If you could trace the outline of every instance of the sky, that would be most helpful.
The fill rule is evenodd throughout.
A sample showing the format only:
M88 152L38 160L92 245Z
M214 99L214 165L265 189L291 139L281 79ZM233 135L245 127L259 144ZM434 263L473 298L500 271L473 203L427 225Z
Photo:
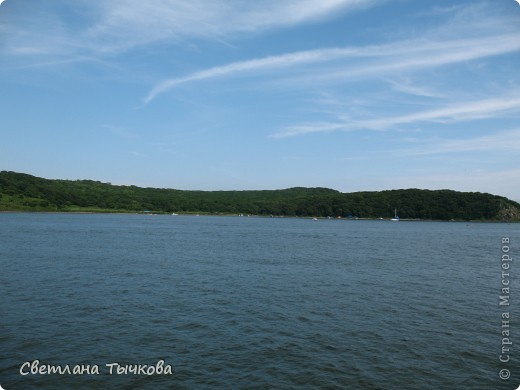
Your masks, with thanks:
M0 170L16 171L47 178L97 180L122 185L199 190L281 189L298 186L331 188L344 192L415 188L486 192L520 200L520 6L515 0L258 0L151 0L147 1L123 0L7 0L0 4Z

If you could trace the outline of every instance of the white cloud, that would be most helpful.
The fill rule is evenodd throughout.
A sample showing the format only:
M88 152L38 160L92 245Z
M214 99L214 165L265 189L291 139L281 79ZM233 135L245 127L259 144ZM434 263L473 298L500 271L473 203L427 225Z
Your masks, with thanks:
M410 72L506 54L520 50L520 32L516 26L516 20L496 12L496 7L491 7L486 3L475 3L451 7L442 11L444 17L442 23L424 30L414 39L403 39L388 43L375 45L326 48L281 54L274 56L250 59L216 66L199 70L187 75L166 79L156 84L143 100L147 103L163 92L182 84L221 77L230 77L241 74L252 74L256 72L269 71L270 82L277 82L286 86L305 85L312 87L319 85L373 78L396 79L407 78L405 72ZM277 6L277 11L266 21L261 12L248 11L255 16L256 23L248 21L247 25L254 30L269 22L271 27L282 23L289 24L313 19L310 15L326 15L337 8L360 5L370 6L376 3L359 1L318 3L285 2ZM422 96L428 96L432 93L426 89L416 89L394 81L395 88ZM276 73L276 69L291 68L292 75ZM235 19L244 21L249 19L247 11L244 16ZM239 24L232 27L237 31L244 28ZM396 32L392 31L393 36L397 36ZM301 10L295 13L296 8Z
M115 54L141 46L158 43L177 43L192 39L200 39L220 41L249 34L337 17L340 13L363 7L368 7L386 0L267 0L259 2L236 0L219 1L207 0L150 0L146 1L120 0L101 1L77 0L70 2L63 0L56 0L56 2L43 2L26 6L22 2L7 25L8 38L4 49L10 54L25 55L65 55L81 53L90 55L103 54ZM65 16L55 11L59 9L67 15Z
M302 78L298 77L297 83L310 82L314 84L339 80L345 82L349 80L358 80L364 77L382 77L407 71L446 65L514 52L520 50L520 33L512 33L504 35L496 35L478 38L466 39L454 39L450 41L427 41L422 39L361 47L330 48L297 52L237 62L198 71L183 77L167 79L160 82L149 92L143 102L148 103L160 94L181 84L196 81L226 76L230 76L241 73L292 67L293 68L302 67L315 63L332 62L338 60L342 61L336 70L314 72L311 79L307 74Z
M438 109L416 112L394 117L377 117L373 119L348 120L336 123L330 122L323 122L311 123L293 126L288 127L279 132L274 134L272 138L282 138L301 135L311 133L336 131L352 131L365 129L378 131L391 129L399 125L406 125L414 123L435 122L444 123L466 121L488 118L510 112L520 112L520 97L512 96L468 102L456 103L449 106Z
M466 139L444 140L427 140L428 145L406 151L400 151L401 155L406 154L415 156L441 154L454 153L479 152L520 152L520 128L514 130L497 132L497 133Z
M382 0L268 0L259 2L234 0L222 1L200 0L183 1L175 0L136 1L132 0L112 0L108 2L100 2L96 6L102 8L102 18L87 32L90 38L102 37L109 41L104 50L118 49L118 46L138 45L164 39L172 39L198 37L213 39L216 37L225 38L232 34L253 32L282 27L318 20L323 18L336 16L338 12L351 8L369 6Z
M414 85L408 77L402 81L387 79L386 80L396 91L416 96L425 97L431 97L435 98L446 97L436 91L433 91L429 88L421 86Z
M145 103L148 103L161 93L177 86L188 82L214 78L244 72L287 67L310 63L330 60L353 54L357 50L346 48L334 48L330 49L304 51L276 56L273 56L250 60L232 63L199 71L183 77L164 80L155 86L144 100Z

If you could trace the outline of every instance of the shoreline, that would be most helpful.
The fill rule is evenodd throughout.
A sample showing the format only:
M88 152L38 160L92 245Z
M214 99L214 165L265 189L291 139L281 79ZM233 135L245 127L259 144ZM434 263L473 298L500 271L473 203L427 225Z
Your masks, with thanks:
M296 216L278 215L280 216L270 215L246 215L234 213L213 213L195 212L177 213L174 215L164 212L154 212L110 211L37 211L15 210L0 210L0 214L65 214L88 215L132 215L155 216L183 217L190 216L196 217L200 216L219 217L254 218L283 219L306 219L318 221L370 221L391 222L395 223L400 222L437 222L468 223L520 223L520 220L472 220L452 219L448 220L440 219L420 219L402 218L397 221L393 221L392 218L357 218L335 217Z

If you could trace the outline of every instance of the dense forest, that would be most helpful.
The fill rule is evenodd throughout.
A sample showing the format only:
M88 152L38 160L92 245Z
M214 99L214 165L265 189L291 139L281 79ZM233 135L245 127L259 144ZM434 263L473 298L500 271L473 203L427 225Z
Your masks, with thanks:
M520 204L499 196L484 193L460 192L449 190L430 190L410 189L346 193L324 188L292 188L280 190L240 191L189 191L170 189L144 188L133 186L120 186L88 180L51 180L15 172L1 171L0 176L0 211L62 211L192 213L270 215L279 216L363 218L392 218L396 208L401 219L456 220L520 220Z

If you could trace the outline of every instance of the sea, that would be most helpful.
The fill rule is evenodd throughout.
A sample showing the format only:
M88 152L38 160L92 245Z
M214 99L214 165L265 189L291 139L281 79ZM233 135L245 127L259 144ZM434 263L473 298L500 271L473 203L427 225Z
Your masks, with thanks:
M520 384L520 250L520 224L496 223L343 220L333 219L121 214L0 213L0 385L4 390L27 389L483 389L516 389Z

